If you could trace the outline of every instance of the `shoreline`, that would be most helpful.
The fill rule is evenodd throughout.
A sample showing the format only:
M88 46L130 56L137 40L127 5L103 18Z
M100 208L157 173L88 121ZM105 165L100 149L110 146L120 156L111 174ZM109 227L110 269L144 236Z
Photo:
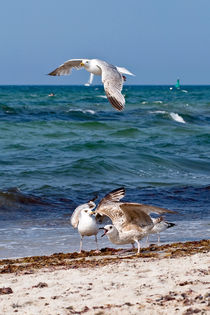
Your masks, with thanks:
M210 309L210 284L209 273L210 257L209 253L210 245L210 239L195 242L177 243L164 245L159 247L153 244L148 248L142 250L141 254L137 256L132 253L121 254L119 250L105 248L100 254L93 251L88 252L64 254L60 253L49 256L37 256L14 259L8 259L0 260L0 314L10 314L16 312L23 314L79 314L94 314L98 315L107 314L184 314L206 314Z
M58 267L73 268L86 267L88 262L88 267L93 267L97 266L115 262L118 260L128 259L132 259L136 258L135 252L138 250L130 251L127 254L121 255L122 249L108 248L102 248L99 253L94 250L86 251L82 251L82 253L75 252L65 253L55 253L50 255L30 256L20 258L4 259L0 259L0 274L18 272L23 272L29 270L30 272L44 268ZM142 248L139 258L176 258L182 256L190 255L195 253L208 251L210 247L210 240L202 240L198 241L194 241L171 243L159 246L155 244L150 244L149 248Z

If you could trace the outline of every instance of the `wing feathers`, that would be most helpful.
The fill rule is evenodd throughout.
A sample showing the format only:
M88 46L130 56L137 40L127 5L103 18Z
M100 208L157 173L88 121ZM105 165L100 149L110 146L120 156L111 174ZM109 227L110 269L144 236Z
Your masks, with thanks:
M121 200L125 195L125 188L123 187L116 189L110 192L103 198L102 199L99 204L97 208L98 211L100 207L101 206L107 202L109 201L113 202L117 202Z
M112 81L110 80L111 81L106 80L108 81L104 81L104 89L107 97L112 106L119 111L121 111L124 109L125 101L124 97L121 93L121 86L117 87L119 86L114 85Z
M158 207L144 204L132 203L123 203L121 206L121 208L125 211L129 211L130 208L134 209L134 208L138 211L142 211L149 215L151 213L163 214L164 213L177 213L177 212L163 208Z
M129 207L129 211L124 211L127 220L126 224L130 223L138 225L142 227L150 225L153 225L153 222L150 216L144 212L137 209L131 207L130 209Z
M72 68L79 69L81 69L80 63L82 62L82 59L72 59L65 62L65 63L61 65L57 68L48 74L49 75L54 76L67 75L71 73Z

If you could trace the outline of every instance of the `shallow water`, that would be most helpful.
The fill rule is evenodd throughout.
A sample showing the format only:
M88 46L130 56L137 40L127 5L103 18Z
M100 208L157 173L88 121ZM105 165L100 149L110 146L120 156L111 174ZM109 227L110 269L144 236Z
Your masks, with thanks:
M0 257L16 257L31 255L73 251L78 249L79 239L77 233L69 224L69 218L74 208L80 203L85 202L97 194L101 197L111 190L123 186L127 188L126 200L156 205L179 211L179 215L167 216L168 220L177 223L175 227L162 233L162 241L166 242L192 240L196 240L209 237L210 166L209 162L210 150L210 109L210 86L186 86L179 90L171 90L166 86L125 86L123 91L126 99L126 110L120 113L114 110L108 103L101 86L86 87L80 86L0 86L0 219ZM84 241L84 249L95 248L94 239L87 237ZM112 246L106 239L99 237L100 246ZM56 95L53 98L47 95L52 92ZM157 239L153 235L150 239Z

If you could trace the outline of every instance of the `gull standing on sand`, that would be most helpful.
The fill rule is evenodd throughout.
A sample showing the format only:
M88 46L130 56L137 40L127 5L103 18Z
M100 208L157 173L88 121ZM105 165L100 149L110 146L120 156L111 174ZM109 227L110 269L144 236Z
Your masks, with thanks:
M154 225L147 236L146 241L147 246L149 246L149 235L152 234L157 234L158 236L158 245L160 245L160 232L162 232L169 228L170 228L174 226L176 224L165 221L163 217L161 216L162 217L155 218L151 218L153 222Z
M92 210L97 206L94 202L95 198L86 203L81 205L76 208L73 213L70 220L71 224L74 228L78 228L78 231L80 235L80 248L79 252L83 251L82 250L82 245L84 236L90 236L95 235L95 237L96 247L98 251L97 234L99 229L98 228L97 223Z
M121 74L134 75L129 71L122 67L117 67L104 61L97 59L72 59L67 61L51 72L50 71L49 75L54 76L67 75L71 73L72 68L81 69L83 66L90 74L90 79L86 85L90 85L92 83L94 75L98 75L102 77L102 81L104 85L104 89L107 97L112 106L117 110L120 111L124 110L125 101L124 97L121 92L122 91L123 83L127 78Z
M133 249L136 242L138 246L138 255L140 252L140 244L139 240L146 236L151 231L154 226L154 224L149 214L152 213L156 213L160 214L165 213L177 213L173 211L159 207L136 203L122 202L119 201L125 196L125 188L119 188L107 194L100 202L95 211L95 213L102 215L108 216L112 221L113 225L107 225L103 228L105 233L101 236L107 235L110 241L115 244L119 245L126 244L132 244Z

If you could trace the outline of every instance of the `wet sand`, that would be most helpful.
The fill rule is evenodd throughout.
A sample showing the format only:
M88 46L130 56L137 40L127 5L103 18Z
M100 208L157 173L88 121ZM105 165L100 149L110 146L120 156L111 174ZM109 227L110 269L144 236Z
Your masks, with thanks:
M111 249L103 249L101 253L90 252L62 254L56 254L49 256L37 256L18 259L0 261L0 314L11 314L15 313L24 314L60 314L145 314L207 314L210 310L210 279L209 275L210 257L209 253L210 245L209 240L195 242L177 243L161 246L152 245L137 256L132 253L121 254L119 250Z

